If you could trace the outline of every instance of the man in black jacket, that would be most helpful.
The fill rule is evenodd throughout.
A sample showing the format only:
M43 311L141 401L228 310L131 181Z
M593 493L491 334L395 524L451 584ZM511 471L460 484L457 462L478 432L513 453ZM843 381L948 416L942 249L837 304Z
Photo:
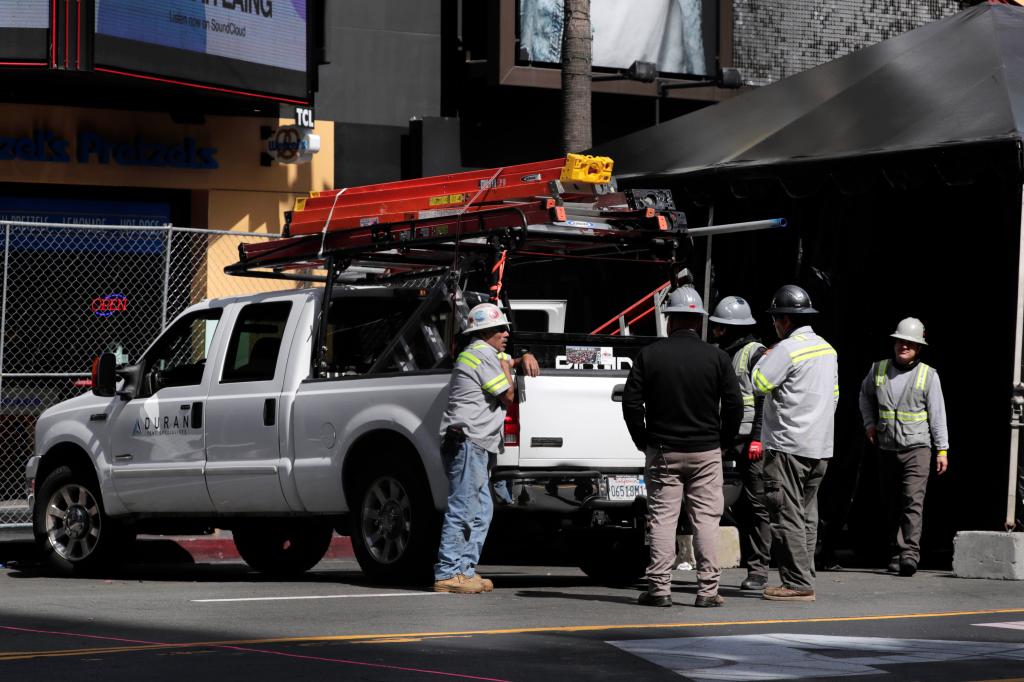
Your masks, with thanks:
M634 362L623 392L623 415L634 444L646 454L645 475L648 492L648 524L650 533L651 561L647 570L648 590L638 598L639 605L671 607L671 573L676 555L675 540L681 505L685 496L685 508L693 533L698 583L697 607L715 607L725 602L717 593L721 570L717 563L718 528L724 506L721 449L734 443L743 415L743 403L736 375L729 358L723 351L700 340L699 333L705 313L699 294L691 287L680 287L670 294L665 312L669 315L669 337L644 348Z

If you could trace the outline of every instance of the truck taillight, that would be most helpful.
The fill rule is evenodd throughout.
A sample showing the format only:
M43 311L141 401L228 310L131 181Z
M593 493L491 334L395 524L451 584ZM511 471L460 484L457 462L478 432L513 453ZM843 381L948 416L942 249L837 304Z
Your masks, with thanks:
M520 442L520 434L519 407L518 402L514 402L508 407L504 422L504 444L507 446L519 446Z

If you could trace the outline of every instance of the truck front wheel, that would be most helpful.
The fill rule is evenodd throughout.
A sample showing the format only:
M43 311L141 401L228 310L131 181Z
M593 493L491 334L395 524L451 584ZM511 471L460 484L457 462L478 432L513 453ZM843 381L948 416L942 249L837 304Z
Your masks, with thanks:
M295 577L309 570L319 563L328 550L333 534L333 527L329 524L307 521L268 521L261 523L236 527L232 531L235 546L243 560L254 570L277 577Z
M58 467L47 475L40 486L36 505L33 511L33 528L35 539L45 560L64 575L83 575L115 563L123 554L134 538L134 534L107 516L103 509L97 482L91 472L81 472L67 465Z
M353 550L364 573L370 578L386 582L418 583L429 580L437 550L439 534L439 518L434 508L428 485L421 474L406 461L385 460L372 464L361 471L355 487L352 535Z

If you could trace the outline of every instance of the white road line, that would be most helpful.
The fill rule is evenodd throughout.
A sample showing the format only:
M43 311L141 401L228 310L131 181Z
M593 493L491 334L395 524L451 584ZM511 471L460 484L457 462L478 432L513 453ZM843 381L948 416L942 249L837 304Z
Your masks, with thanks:
M985 623L975 623L971 625L982 627L989 627L1011 629L1024 630L1024 621L1018 621L1014 622L1007 622Z
M435 592L401 592L399 593L380 593L358 594L328 595L291 596L236 598L196 599L190 601L194 603L254 602L261 601L307 600L353 598L403 597L442 596L447 593Z

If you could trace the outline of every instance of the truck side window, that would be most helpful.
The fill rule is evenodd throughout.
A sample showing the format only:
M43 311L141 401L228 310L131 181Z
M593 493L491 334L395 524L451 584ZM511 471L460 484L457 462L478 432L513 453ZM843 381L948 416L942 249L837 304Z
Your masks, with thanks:
M146 354L144 359L146 372L149 378L150 393L154 393L163 387L197 385L201 383L209 350L217 325L222 313L221 307L197 311L180 319L170 328Z
M451 302L446 298L441 298L434 303L430 309L423 311L416 323L407 329L389 355L381 365L380 371L384 373L422 371L452 368L452 363L449 348L449 321L451 317Z
M419 305L419 299L390 296L375 296L365 298L347 297L336 299L331 303L328 319L325 356L327 376L346 376L366 374Z
M229 342L221 383L274 380L281 343L292 306L290 301L247 304L238 315Z

